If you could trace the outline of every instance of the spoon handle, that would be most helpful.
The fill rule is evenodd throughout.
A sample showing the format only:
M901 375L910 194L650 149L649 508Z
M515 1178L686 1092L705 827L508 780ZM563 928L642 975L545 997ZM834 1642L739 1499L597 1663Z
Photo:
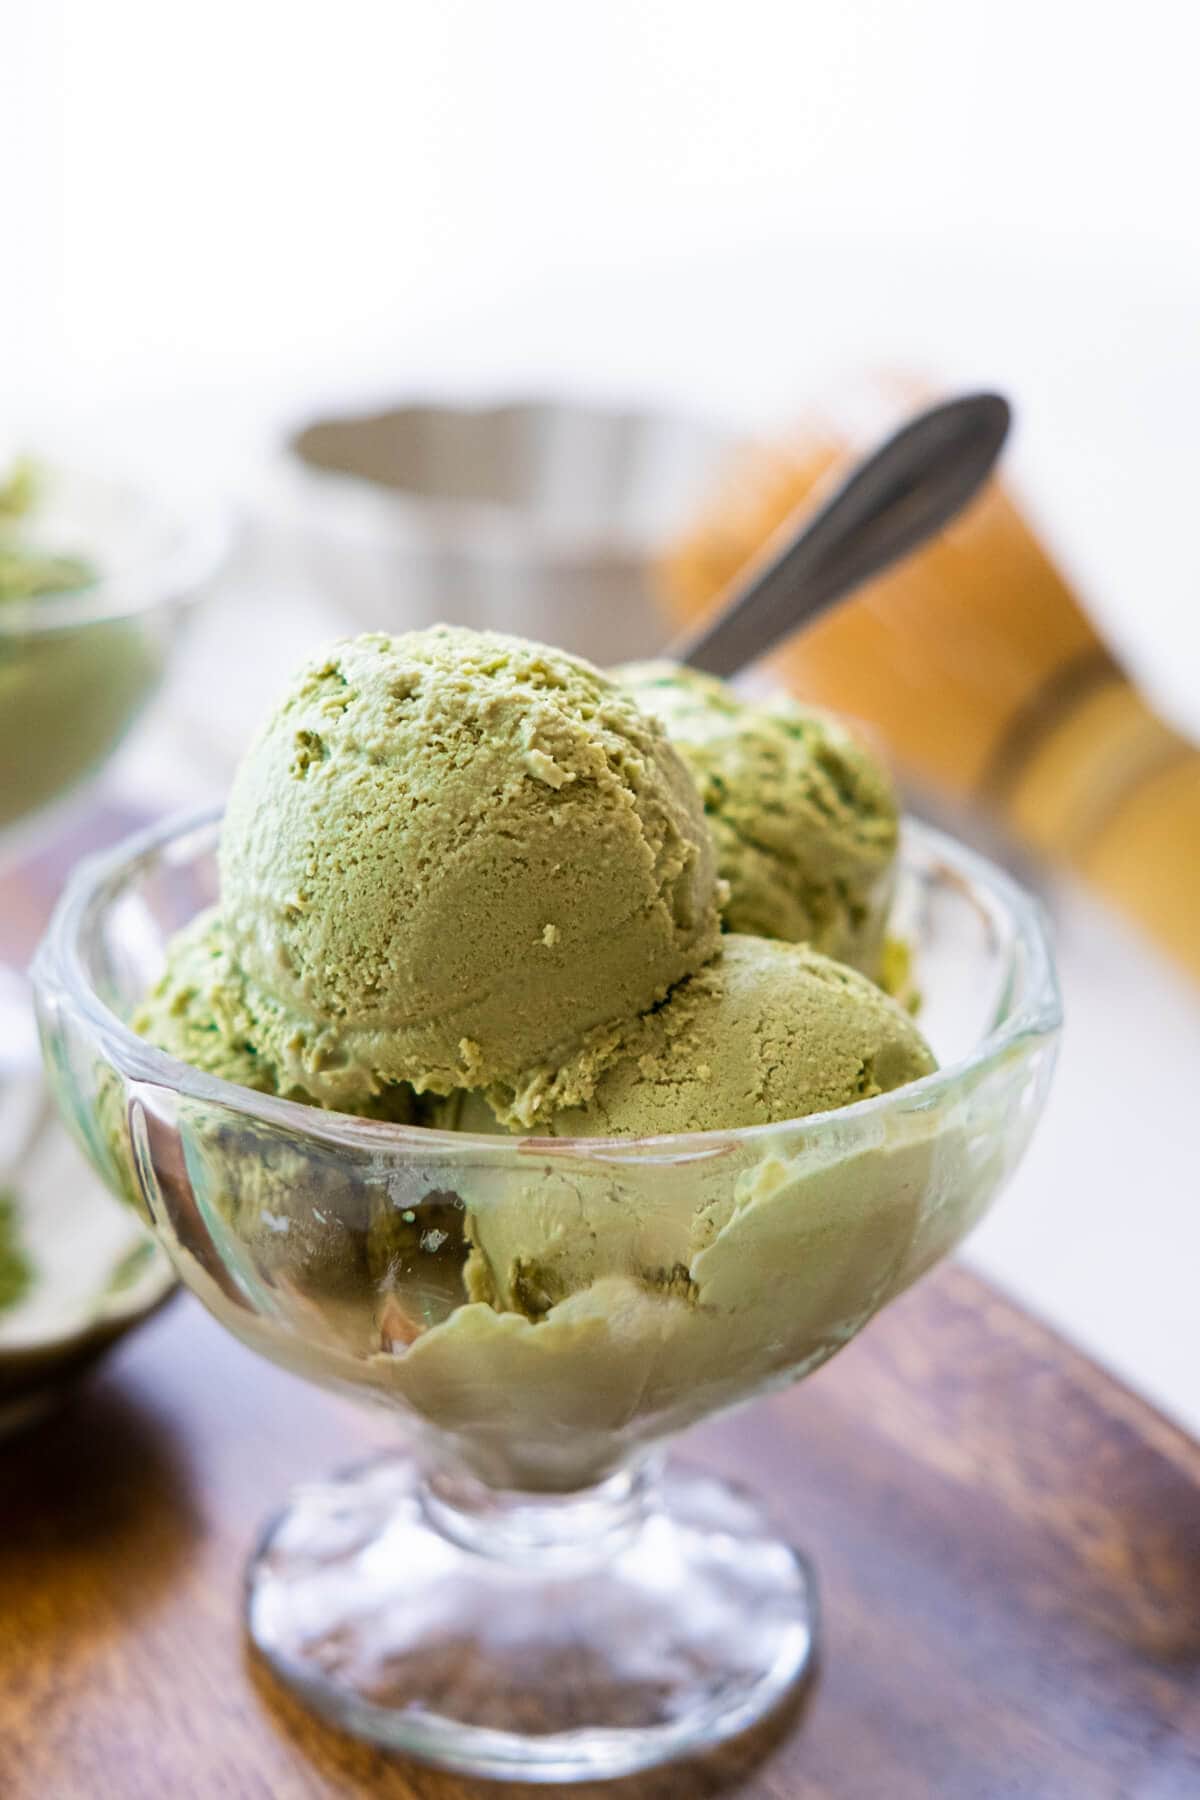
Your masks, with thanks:
M779 548L772 546L731 591L713 617L669 652L680 662L715 675L730 676L760 657L780 640L941 529L972 498L993 469L1008 432L1012 410L1000 394L978 392L941 403L915 416L858 465L820 510Z

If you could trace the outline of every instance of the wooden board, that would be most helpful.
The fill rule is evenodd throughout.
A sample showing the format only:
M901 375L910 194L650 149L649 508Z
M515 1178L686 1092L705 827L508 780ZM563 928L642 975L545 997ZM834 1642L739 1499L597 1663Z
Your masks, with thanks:
M1179 1800L1200 1795L1200 1447L969 1274L949 1268L904 1299L812 1382L692 1434L685 1453L753 1484L818 1565L825 1613L824 1666L802 1702L757 1735L708 1759L578 1795L643 1800L729 1795L746 1800L993 1800ZM255 1359L183 1297L114 1353L65 1414L0 1451L0 1794L7 1800L310 1800L370 1794L389 1800L464 1800L503 1792L376 1755L309 1718L245 1652L240 1627L240 1570L261 1524L292 1484L386 1444L390 1425ZM527 1800L547 1789L511 1788Z

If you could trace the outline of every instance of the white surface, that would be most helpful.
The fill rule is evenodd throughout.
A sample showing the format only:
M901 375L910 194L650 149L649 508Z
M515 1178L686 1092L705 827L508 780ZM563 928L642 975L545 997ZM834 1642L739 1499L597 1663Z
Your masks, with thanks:
M966 1259L1049 1319L1200 1435L1200 1221L1196 1102L1200 1057L1200 995L1090 897L1075 889L1057 895L1058 953L1067 1024L1046 1121L1012 1187L968 1243Z
M161 476L186 467L242 487L277 421L336 399L561 385L625 398L657 395L734 420L792 416L808 393L847 367L889 361L1010 388L1022 409L1013 467L1099 615L1171 711L1200 731L1200 540L1195 531L1195 421L1200 415L1200 114L1195 103L1200 11L1188 0L1147 0L1136 12L1087 0L907 0L790 7L777 0L605 0L604 5L446 0L432 8L350 0L331 12L214 0L200 19L152 0L8 0L0 75L0 155L10 171L5 243L19 278L0 283L0 388L13 417ZM1069 1020L1058 1092L1025 1172L972 1247L980 1263L1200 1430L1200 1312L1190 1291L1200 1255L1192 1117L1200 1000L1094 911L1067 905L1061 942ZM133 775L162 798L218 790L229 754L288 664L339 622L274 559L200 627L193 687L177 683L133 760Z

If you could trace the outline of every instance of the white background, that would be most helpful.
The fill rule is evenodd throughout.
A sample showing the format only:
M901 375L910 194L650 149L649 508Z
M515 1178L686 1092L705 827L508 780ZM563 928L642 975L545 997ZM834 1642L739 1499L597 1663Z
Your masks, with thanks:
M152 443L155 464L205 451L224 466L270 422L326 393L554 377L593 389L649 390L741 415L791 412L814 383L865 361L897 359L939 375L1007 381L1024 407L1019 464L1068 557L1084 571L1101 613L1179 712L1200 713L1179 638L1197 658L1194 422L1200 397L1200 136L1194 74L1200 55L1200 11L1187 0L1147 0L1132 13L1108 0L844 0L838 5L694 0L344 1L335 7L215 0L200 10L136 0L0 0L0 152L6 211L0 305L0 381L17 425L57 426L111 445Z
M787 418L846 369L892 361L948 379L1003 383L1022 409L1013 467L1029 501L1102 620L1170 712L1200 728L1200 455L1200 128L1196 95L1200 10L1187 0L841 0L841 4L532 0L166 5L157 0L0 0L0 156L6 205L0 264L0 432L57 439L158 471L197 467L246 492L280 422L331 396L531 385L655 396L730 419ZM1047 1128L1015 1190L974 1243L983 1265L1200 1428L1200 1214L1190 1120L1200 1062L1197 999L1091 907L1066 903L1062 958L1073 1023ZM270 640L299 643L320 617L274 596Z

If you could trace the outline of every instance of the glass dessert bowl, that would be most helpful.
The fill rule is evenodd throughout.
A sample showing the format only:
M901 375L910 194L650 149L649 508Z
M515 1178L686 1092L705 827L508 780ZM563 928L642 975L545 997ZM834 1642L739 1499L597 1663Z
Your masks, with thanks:
M707 1476L661 1465L663 1443L694 1421L810 1374L970 1230L1019 1160L1045 1100L1061 1015L1041 912L1007 877L949 839L912 824L905 829L893 926L912 942L938 1072L887 1094L790 1123L652 1139L526 1139L363 1120L252 1092L189 1068L151 1047L122 1023L160 972L168 938L216 897L217 818L161 827L77 870L34 966L45 1057L63 1109L100 1171L150 1218L184 1282L247 1345L320 1383L394 1408L407 1427L407 1449L301 1491L268 1531L247 1573L248 1633L276 1672L326 1715L356 1733L462 1772L550 1780L613 1776L712 1745L760 1718L807 1668L817 1640L814 1582L806 1559L772 1534L750 1499Z
M47 585L32 593L0 594L0 846L9 851L14 830L67 794L103 765L159 684L182 609L212 580L228 549L229 529L224 517L187 518L133 486L56 467L39 472L28 516L5 528L0 556L37 560L48 568Z
M57 807L101 770L160 684L180 619L217 572L229 544L228 522L219 514L189 517L133 485L59 466L19 464L0 484L0 867L53 828ZM59 1398L76 1372L124 1330L146 1317L175 1286L170 1264L133 1216L117 1207L78 1158L46 1100L28 983L23 973L0 962L0 1434L38 1416Z

